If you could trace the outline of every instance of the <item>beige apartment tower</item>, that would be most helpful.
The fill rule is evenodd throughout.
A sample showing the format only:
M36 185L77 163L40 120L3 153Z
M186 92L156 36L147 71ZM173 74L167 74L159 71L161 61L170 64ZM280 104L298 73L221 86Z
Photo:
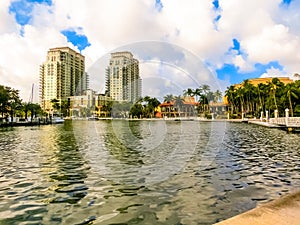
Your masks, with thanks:
M134 102L140 99L141 95L141 79L139 73L139 61L133 57L132 53L126 51L120 52L111 53L111 58L108 66L106 70L106 86L107 96L111 97L113 100L120 101L125 101Z
M84 56L68 47L59 47L57 48L52 48L48 51L47 55L46 60L40 67L40 97L41 105L44 110L48 111L52 110L52 105L51 100L56 99L60 101L65 100L70 96L80 95L83 91L88 89L88 76L85 70L85 58Z

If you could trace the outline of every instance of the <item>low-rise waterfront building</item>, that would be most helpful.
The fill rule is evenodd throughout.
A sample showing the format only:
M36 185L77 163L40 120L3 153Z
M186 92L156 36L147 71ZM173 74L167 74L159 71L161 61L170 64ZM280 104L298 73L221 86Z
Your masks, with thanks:
M178 99L172 101L164 102L159 105L160 110L158 111L157 116L158 117L166 118L167 117L192 117L197 116L197 108L199 104L199 103L195 101L194 97L188 96L186 96L181 99L182 100Z
M98 117L103 116L101 117L106 117L110 115L110 108L112 104L112 98L107 96L103 94L97 94L95 91L91 90L85 90L82 95L74 96L69 96L68 100L70 104L70 116L75 117L87 117L94 116Z
M96 96L95 91L91 90L85 90L82 95L70 96L69 95L68 99L70 106L70 116L75 117L85 117L93 115L94 111L96 111Z
M228 108L228 104L227 104L224 102L210 102L209 105L209 111L212 113L219 115L223 115L227 114Z

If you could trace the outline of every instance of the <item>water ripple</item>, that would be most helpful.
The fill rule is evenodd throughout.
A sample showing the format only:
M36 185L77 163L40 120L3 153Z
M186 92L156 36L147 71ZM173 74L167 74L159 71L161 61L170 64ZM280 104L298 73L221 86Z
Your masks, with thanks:
M300 136L296 134L289 134L283 131L243 124L192 122L170 122L158 121L154 122L144 121L133 122L123 121L112 123L108 121L74 121L62 125L33 127L22 127L0 130L0 224L210 224L238 214L300 187Z

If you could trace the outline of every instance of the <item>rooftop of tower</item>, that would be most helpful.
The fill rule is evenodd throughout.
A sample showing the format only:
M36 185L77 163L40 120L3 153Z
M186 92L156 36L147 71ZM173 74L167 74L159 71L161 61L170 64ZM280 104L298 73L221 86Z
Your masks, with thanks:
M85 56L80 53L69 47L65 46L63 47L58 47L50 48L48 52L53 52L57 51L70 52L74 54L79 55L83 57Z
M111 53L111 57L113 58L118 57L122 57L133 58L133 54L131 52L127 51L122 51L120 52L115 52Z

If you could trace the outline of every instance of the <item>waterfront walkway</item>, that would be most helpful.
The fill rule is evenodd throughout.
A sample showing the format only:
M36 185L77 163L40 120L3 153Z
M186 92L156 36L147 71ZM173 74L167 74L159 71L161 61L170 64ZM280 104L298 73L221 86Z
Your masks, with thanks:
M254 120L249 120L248 123L251 124L256 124L258 125L267 127L272 128L283 128L283 126L281 125L276 124L262 121Z
M296 192L292 193L273 201L257 207L249 211L231 218L223 221L214 225L270 225L268 224L277 225L300 225L300 191Z
M281 118L270 118L269 121L253 120L248 120L248 123L252 124L256 124L258 125L267 127L272 128L277 128L286 130L290 132L299 132L300 130L300 117L289 117L287 118L283 117L279 117Z

